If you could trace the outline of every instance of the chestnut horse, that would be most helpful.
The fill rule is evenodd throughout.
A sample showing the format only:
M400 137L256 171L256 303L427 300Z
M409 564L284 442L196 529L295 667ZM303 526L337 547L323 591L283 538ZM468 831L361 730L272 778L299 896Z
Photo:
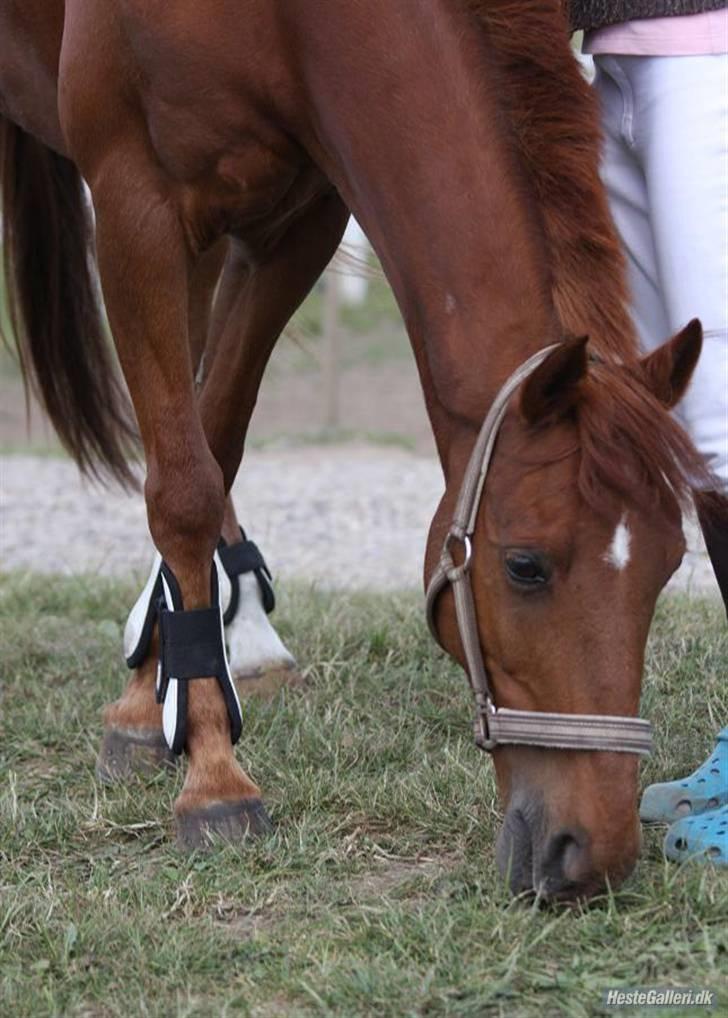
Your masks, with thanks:
M680 506L703 468L668 412L688 384L701 347L696 323L640 362L625 307L621 265L597 175L596 115L571 53L559 2L426 0L354 5L254 2L242 9L230 0L163 5L149 0L122 0L114 6L71 0L54 13L38 1L23 6L0 2L0 30L10 56L0 72L0 110L77 165L91 189L96 217L98 262L110 324L138 419L147 462L146 496L151 537L164 559L171 653L182 674L175 620L204 620L204 647L186 644L190 657L210 662L211 565L261 377L275 340L332 256L351 209L365 228L397 297L412 343L447 486L427 540L426 577L434 571L480 426L507 378L538 349L555 346L514 395L502 425L474 533L471 571L479 641L498 705L543 713L635 716L638 707L645 643L656 597L684 552ZM492 754L506 814L497 854L514 890L537 888L554 898L588 896L629 873L638 855L637 759L630 753L504 745ZM192 682L171 680L185 705L186 781L174 809L183 841L195 843L209 829L239 834L266 827L258 790L236 763L229 738L236 718L220 674L190 669ZM52 417L76 459L123 476L125 423L100 341L65 328L62 349L32 345L26 351L42 391L63 398ZM195 401L190 294L202 260L222 235L230 238L205 384ZM110 722L141 730L160 725L149 669L135 677ZM440 641L461 664L466 662L452 594L443 590L433 619ZM55 269L56 318L62 322L72 296L62 272L84 271L83 264ZM23 72L30 36L38 72L28 81ZM50 130L43 124L55 94L57 72L59 117Z

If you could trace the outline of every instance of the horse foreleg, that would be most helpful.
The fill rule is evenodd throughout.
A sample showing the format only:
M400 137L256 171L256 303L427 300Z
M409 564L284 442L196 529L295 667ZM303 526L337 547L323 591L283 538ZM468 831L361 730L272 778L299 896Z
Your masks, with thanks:
M294 657L285 645L272 623L270 615L275 605L275 597L270 576L262 558L257 561L256 546L248 540L238 521L232 498L228 495L222 532L225 546L220 549L220 558L229 577L232 589L225 621L230 668L239 696L272 698L282 687L299 687L303 682Z
M257 261L251 273L244 248L233 246L229 255L218 299L224 301L234 295L224 326L214 337L214 346L200 396L200 410L208 441L222 469L228 492L241 463L246 435L264 370L275 342L336 251L348 219L348 212L335 193L319 199L291 227L264 259ZM238 690L269 696L283 685L294 685L301 681L293 659L268 620L260 587L253 573L241 576L239 609L228 627L231 669L238 680ZM228 499L222 535L230 544L240 533L232 502Z
M166 744L162 724L162 708L156 701L155 688L158 657L158 635L155 627L146 659L134 670L121 698L105 708L103 716L104 732L96 763L96 776L106 785L138 775L152 774L163 766L175 766L177 759Z
M221 558L234 588L226 621L226 631L231 671L240 696L272 696L283 686L298 686L302 681L294 658L281 639L271 622L270 615L274 602L272 589L267 584L265 575L252 569L253 561L230 494L228 493L221 537L227 546L221 551ZM254 356L255 338L244 339L249 328L246 307L259 291L259 284L249 286L251 267L235 243L231 241L226 265L216 294L202 369L197 376L204 387L219 348L223 346L222 356L228 360L230 356L222 341L227 326L229 330L228 343L242 345L241 353ZM280 322L275 322L271 336L264 322L261 327L264 339L257 382L251 377L251 389L259 383L260 374L280 330ZM240 429L245 434L256 397L251 394L237 409ZM247 379L250 371L243 363L239 369ZM280 289L287 286L284 272ZM281 320L289 313L283 305ZM202 289L197 286L197 293L202 296Z
M226 493L230 490L241 462L249 423L255 406L262 376L276 341L335 253L349 217L348 211L336 193L332 191L321 197L296 219L274 246L257 259L252 272L243 245L234 245L228 259L222 286L238 294L220 335L216 338L214 353L200 393L200 414L209 446L222 470Z
M161 766L174 764L177 759L168 748L163 734L161 706L156 703L155 684L159 650L156 624L143 631L145 619L129 619L125 636L125 656L132 659L133 673L122 698L107 707L104 713L105 731L96 766L97 777L105 783L126 779L135 774L152 773ZM197 375L213 321L213 302L227 252L228 240L224 237L199 257L189 274L188 299L188 332L193 371ZM153 606L149 603L134 607L137 614L146 614ZM149 602L155 595L151 589L147 591ZM127 646L129 639L134 646Z
M283 686L298 686L302 681L294 657L286 647L271 622L270 616L272 591L262 590L259 578L251 571L236 572L246 560L244 530L239 523L232 497L228 493L221 535L228 550L222 553L223 566L229 573L234 592L225 620L230 669L240 696L272 696ZM189 290L189 326L190 348L198 386L202 385L211 365L226 325L235 308L238 297L247 280L248 268L237 260L229 238L223 237L198 260L191 274ZM135 757L144 768L147 758L135 750ZM223 270L229 255L232 264L228 273Z
M270 615L274 602L273 591L261 569L255 570L251 549L238 520L232 498L228 494L222 530L223 547L219 555L225 571L223 601L230 668L239 696L272 696L283 686L298 686L302 681L295 660L272 625ZM247 279L248 267L236 258L228 237L223 237L201 256L191 271L188 296L190 350L198 388L209 370L221 337ZM146 771L166 761L161 726L158 731L129 732L125 745L117 735L104 741L97 769L100 777L106 781L125 778L136 771ZM151 644L152 626L144 627L145 614L154 609L147 590L145 603L135 605L125 633L125 657L136 671L129 689L147 689L156 672L157 648ZM231 264L227 272L222 271L229 251Z
M252 563L243 529L238 520L232 497L228 493L221 535L226 548L221 553L222 563L230 578L231 596L225 618L230 668L240 696L273 696L282 686L298 686L302 681L294 659L271 623L270 614L274 602L272 588L264 589L265 579L250 569ZM227 322L235 312L238 298L248 279L249 266L240 260L231 241L224 236L199 260L191 276L189 295L190 321L190 345L198 386L202 386L209 371Z
M224 654L220 650L222 623L215 605L213 557L221 531L225 499L222 473L208 446L198 411L188 339L187 269L189 256L178 210L149 165L129 166L133 153L126 153L90 176L96 212L99 265L110 322L139 423L147 460L146 499L150 533L166 567L165 594L170 621L163 659L177 661L169 673L164 712L167 738L176 752L186 750L189 763L184 787L175 805L179 838L187 846L202 843L209 829L232 835L267 827L258 789L235 762L231 740L239 720L223 673L212 669L224 669ZM123 738L130 732L148 731L159 724L159 711L153 705L151 668L137 674L121 701L107 713L107 724ZM183 621L191 633L205 621L205 636L190 638L176 627ZM133 177L136 186L129 190L117 164ZM194 660L190 675L181 672ZM217 614L220 632L213 632Z

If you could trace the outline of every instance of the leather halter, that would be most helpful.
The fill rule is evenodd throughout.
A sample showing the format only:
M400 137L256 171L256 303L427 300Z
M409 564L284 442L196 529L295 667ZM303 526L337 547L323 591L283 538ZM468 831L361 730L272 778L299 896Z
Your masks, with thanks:
M539 351L522 364L507 380L496 397L483 423L465 472L452 523L447 534L438 565L430 581L426 596L426 611L429 628L435 640L439 642L434 620L436 598L448 583L453 587L458 628L467 664L467 671L475 702L474 732L476 745L487 752L503 744L526 745L557 749L594 750L649 754L652 747L651 723L640 718L599 715L568 714L515 710L495 706L480 642L471 580L472 540L486 479L497 437L511 398L517 389L545 360L559 344L553 344ZM464 553L459 565L452 555L453 545L460 545Z

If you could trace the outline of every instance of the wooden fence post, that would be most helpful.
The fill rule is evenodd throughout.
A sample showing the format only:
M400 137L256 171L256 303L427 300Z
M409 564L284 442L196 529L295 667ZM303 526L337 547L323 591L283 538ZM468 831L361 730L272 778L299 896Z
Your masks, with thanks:
M339 396L340 374L340 279L336 269L329 269L324 278L322 328L324 344L323 359L324 391L324 429L331 432L338 428L340 423Z

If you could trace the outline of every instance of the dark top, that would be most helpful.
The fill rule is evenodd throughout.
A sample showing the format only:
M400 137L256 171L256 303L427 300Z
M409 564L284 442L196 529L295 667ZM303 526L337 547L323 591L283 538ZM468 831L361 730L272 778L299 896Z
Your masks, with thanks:
M726 0L568 0L569 17L572 31L593 29L632 20L659 17L689 15L720 9L726 7Z

